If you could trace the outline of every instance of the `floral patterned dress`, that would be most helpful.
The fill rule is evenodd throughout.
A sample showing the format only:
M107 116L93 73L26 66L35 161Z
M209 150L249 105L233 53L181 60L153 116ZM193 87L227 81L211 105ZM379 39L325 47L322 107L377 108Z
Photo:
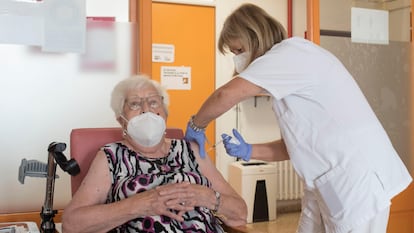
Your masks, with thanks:
M190 147L189 143L183 140L172 140L170 149L167 157L154 159L145 157L131 150L126 146L119 142L105 145L102 149L106 154L112 179L112 186L106 202L109 203L119 201L135 194L149 190L161 185L185 181L210 187L211 184L207 178L201 174L198 164ZM120 226L110 232L134 233L133 232L153 233L168 232L196 232L217 233L224 232L220 224L219 219L215 217L209 209L202 207L196 207L195 209L184 214L184 221L180 222L165 216L144 216L131 220Z

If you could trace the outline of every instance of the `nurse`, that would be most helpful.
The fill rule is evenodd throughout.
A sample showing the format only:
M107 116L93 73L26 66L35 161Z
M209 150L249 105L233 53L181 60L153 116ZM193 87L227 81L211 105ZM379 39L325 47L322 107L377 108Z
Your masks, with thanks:
M197 113L191 117L186 130L186 139L196 141L203 149L205 144L205 129L209 123L230 109L239 102L263 93L269 94L273 100L273 109L279 123L283 139L261 144L248 144L237 131L233 129L233 136L241 142L235 145L228 135L223 134L225 148L228 154L245 160L256 159L271 161L278 161L290 159L297 173L301 178L305 186L305 194L302 200L302 211L298 229L298 233L386 233L391 199L406 188L413 180L392 145L385 131L352 76L335 56L329 52L307 40L299 38L286 38L286 32L282 25L260 8L251 4L244 4L234 11L225 21L218 43L218 48L221 53L232 52L234 56L236 77L216 90L203 104ZM204 157L206 152L200 151Z

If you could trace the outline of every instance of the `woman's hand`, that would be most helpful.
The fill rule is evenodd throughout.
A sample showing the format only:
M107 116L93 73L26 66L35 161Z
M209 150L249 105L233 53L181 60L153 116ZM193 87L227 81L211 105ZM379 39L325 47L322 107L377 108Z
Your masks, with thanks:
M184 221L183 217L182 217L185 212L192 210L194 205L183 205L179 203L190 203L190 200L193 198L194 194L186 191L185 187L190 185L187 181L182 183L170 184L159 186L154 189L149 190L138 194L135 197L140 200L140 203L146 203L144 206L140 207L143 212L141 215L151 216L152 215L163 215L169 217L178 221Z
M169 208L177 210L181 206L187 207L192 209L195 207L204 207L210 209L214 209L215 203L216 205L215 195L214 191L210 188L202 185L196 184L191 184L186 182L187 185L167 184L175 187L161 190L159 190L159 195L171 198L165 203ZM156 189L160 189L164 186L160 186Z

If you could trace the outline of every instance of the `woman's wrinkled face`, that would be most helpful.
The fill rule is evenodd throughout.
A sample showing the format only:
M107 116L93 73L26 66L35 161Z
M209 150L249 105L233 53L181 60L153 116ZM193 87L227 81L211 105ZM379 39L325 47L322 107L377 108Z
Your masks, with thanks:
M151 112L155 114L159 115L163 118L166 119L167 116L165 110L163 101L163 97L158 93L156 89L152 87L147 87L149 88L137 89L129 90L125 101L123 110L124 114L123 114L125 118L130 119L135 116L139 115L146 112Z

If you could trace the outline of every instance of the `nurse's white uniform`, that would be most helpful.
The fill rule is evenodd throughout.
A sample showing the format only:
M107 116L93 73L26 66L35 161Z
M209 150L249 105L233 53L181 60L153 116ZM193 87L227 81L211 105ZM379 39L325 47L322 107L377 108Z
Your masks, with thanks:
M273 98L273 109L278 119L283 139L286 144L294 168L305 184L305 195L303 200L301 224L302 228L299 232L317 232L321 225L329 233L339 233L348 232L361 226L384 210L389 207L391 198L407 187L412 179L392 145L386 133L353 78L337 58L327 51L305 39L297 38L289 38L276 45L264 55L252 62L239 76L265 89Z

